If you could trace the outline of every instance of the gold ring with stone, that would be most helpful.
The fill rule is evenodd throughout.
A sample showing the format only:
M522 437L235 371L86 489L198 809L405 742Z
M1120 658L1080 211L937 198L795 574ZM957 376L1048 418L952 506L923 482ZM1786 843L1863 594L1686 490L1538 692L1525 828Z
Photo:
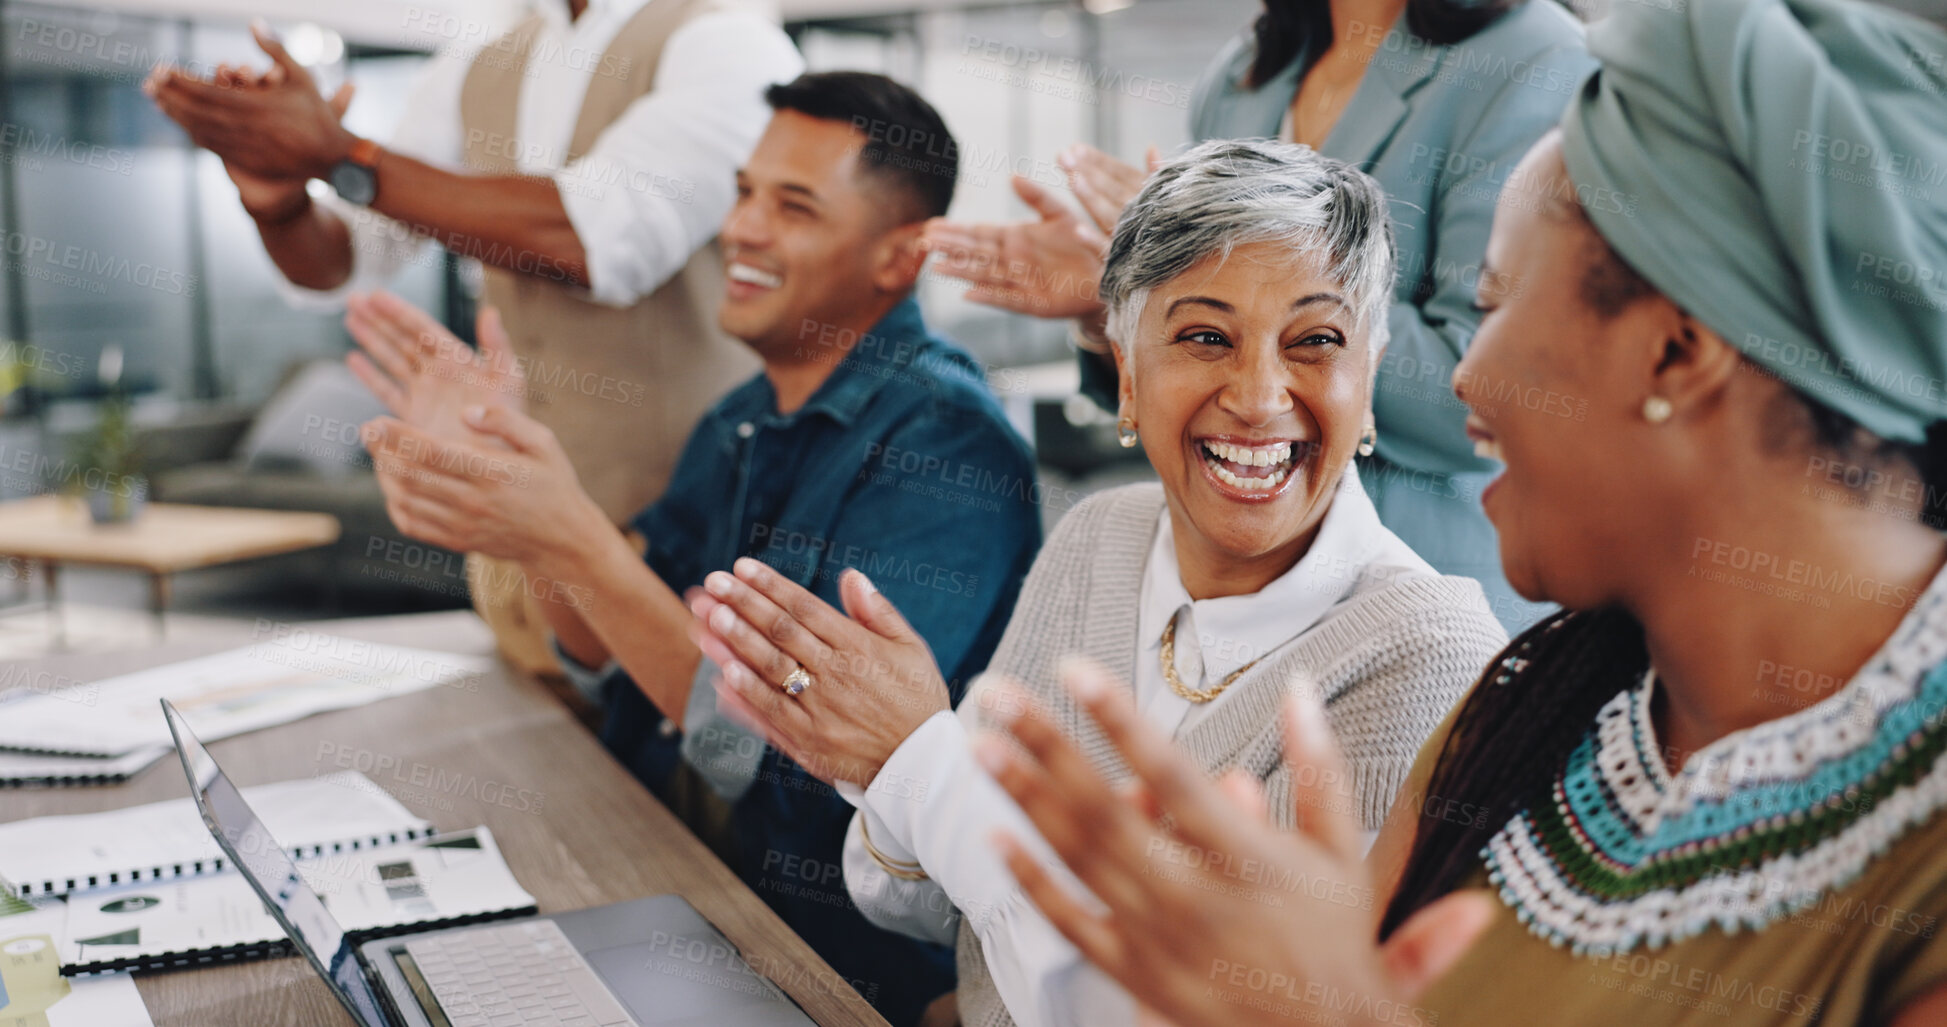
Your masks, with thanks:
M798 667L791 672L781 683L781 688L786 694L794 697L805 691L812 683L812 678L804 668Z

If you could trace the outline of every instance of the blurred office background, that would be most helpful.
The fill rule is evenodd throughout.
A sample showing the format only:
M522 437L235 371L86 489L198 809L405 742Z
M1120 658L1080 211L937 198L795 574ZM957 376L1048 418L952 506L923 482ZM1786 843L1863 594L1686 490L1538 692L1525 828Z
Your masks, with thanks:
M331 513L343 527L335 547L184 575L176 607L267 617L465 604L468 590L457 560L398 546L354 429L377 405L338 369L351 344L336 312L292 306L215 156L195 149L138 88L157 61L208 70L221 61L265 65L246 29L251 17L264 17L330 92L341 81L358 87L347 121L358 134L388 138L410 84L436 50L464 51L548 0L0 0L0 503L71 487L77 472L119 452L152 500ZM1009 186L1015 173L1061 188L1055 155L1079 140L1136 163L1152 143L1168 152L1186 143L1190 92L1211 57L1257 16L1260 0L781 0L784 23L813 70L852 68L884 72L914 85L940 109L961 144L961 180L953 216L999 222L1028 216ZM1110 419L1077 395L1064 324L1010 315L963 301L960 283L933 275L920 288L929 320L984 361L1005 406L1039 454L1052 522L1083 492L1147 474L1140 456L1114 447ZM479 270L437 250L395 280L392 288L469 339ZM82 570L63 589L83 610L143 607L140 577ZM0 553L0 659L12 653L16 600L47 589L45 568ZM1924 16L1947 19L1947 0L1887 0ZM1563 0L1584 19L1599 17L1614 0Z
M122 346L128 379L154 405L261 404L295 361L342 354L350 343L333 313L295 310L278 295L271 266L215 157L199 150L139 92L139 83L155 61L265 63L247 35L247 17L264 15L325 81L349 80L359 87L348 120L356 132L384 137L397 117L406 87L439 38L420 29L441 0L374 0L329 4L306 0L130 0L98 6L9 2L0 3L0 228L6 232L0 283L0 336L15 344L0 387L27 385L7 411L85 393L103 347ZM1024 213L1007 185L1012 171L1058 183L1054 154L1080 140L1134 158L1151 142L1169 148L1185 141L1188 92L1212 53L1255 14L1253 0L1114 0L996 5L904 0L814 0L785 4L787 27L813 67L880 70L915 84L939 107L962 143L963 182L953 213L964 218L1014 218ZM929 281L922 300L938 323L994 365L1027 363L1059 356L1060 326L1005 316L960 301L951 282ZM450 258L411 268L396 290L435 311L459 313L473 280L469 270ZM446 1L445 8L471 25L511 22L521 3Z
M0 502L59 489L90 440L102 437L103 369L117 373L123 424L152 499L332 512L345 528L333 550L191 575L177 604L196 608L201 585L236 611L346 612L466 602L464 578L449 565L433 573L399 560L376 486L349 427L376 409L369 397L329 372L352 346L336 312L292 306L216 158L193 147L138 89L154 63L167 60L205 71L222 61L265 65L246 29L251 17L266 18L329 93L342 80L358 87L347 121L358 134L388 138L410 84L434 51L491 38L541 0L100 0L79 4L0 0ZM1009 187L1016 172L1061 188L1055 155L1079 140L1136 163L1152 143L1167 152L1186 144L1189 94L1212 55L1258 15L1259 0L1055 0L1009 4L974 0L783 0L783 21L813 70L853 68L884 72L916 86L940 109L961 144L961 183L952 213L961 219L1014 220L1028 215ZM959 282L929 276L920 293L931 322L984 360L1012 417L1037 446L1044 478L1066 496L1146 474L1147 464L1113 446L1111 420L1076 395L1065 325L1007 314L963 301ZM443 253L436 253L397 278L392 288L469 338L479 270ZM110 605L141 606L140 584L83 576L67 593ZM34 568L0 561L0 577L29 592ZM1572 6L1587 18L1607 0L1577 0ZM344 421L336 433L315 422L337 415ZM1050 522L1069 504L1047 504Z
M137 0L61 5L0 0L0 476L0 501L57 489L101 418L103 354L119 369L142 474L157 500L326 510L345 523L337 560L310 557L192 576L177 604L195 608L198 578L216 577L239 602L264 603L266 591L301 605L321 602L348 612L397 605L463 603L465 586L450 571L416 582L410 568L367 566L359 550L386 530L377 493L347 438L328 439L291 412L336 409L311 393L306 369L338 361L352 347L336 312L295 308L277 289L277 277L215 156L195 149L138 89L158 60L207 69L224 60L264 65L246 30L250 17L265 17L329 90L346 79L358 87L347 121L357 133L386 138L429 51L496 34L538 0ZM998 4L930 0L786 0L784 22L812 68L878 70L917 85L940 109L961 143L962 178L953 213L961 218L1014 219L1027 215L1008 184L1016 172L1059 187L1056 153L1079 140L1136 161L1150 143L1168 150L1187 141L1187 99L1206 61L1256 14L1256 0L1109 0ZM1104 436L1106 420L1083 401L1061 403L1069 354L1062 324L1012 316L962 301L957 282L930 277L921 294L931 320L1004 377L1010 410L1030 435L1038 413L1046 425ZM406 270L393 288L469 337L478 270L444 253ZM112 603L128 589L102 577L93 592L86 576L68 575L65 593ZM1094 449L1055 458L1045 473L1071 481L1087 477ZM1142 472L1126 463L1107 472L1112 479ZM236 576L254 577L261 587L236 590Z

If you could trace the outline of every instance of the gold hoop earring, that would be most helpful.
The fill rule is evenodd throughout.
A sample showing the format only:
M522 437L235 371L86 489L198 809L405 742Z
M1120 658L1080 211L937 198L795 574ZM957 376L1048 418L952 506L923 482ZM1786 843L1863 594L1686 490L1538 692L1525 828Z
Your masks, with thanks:
M1368 418L1357 449L1357 454L1362 457L1369 457L1375 452L1377 435L1376 425Z
M1671 416L1673 412L1673 405L1667 398L1656 395L1651 395L1644 402L1642 409L1642 417L1651 424L1660 424L1666 422Z
M1133 420L1125 417L1119 420L1117 426L1117 440L1122 448L1132 448L1136 446L1139 439Z

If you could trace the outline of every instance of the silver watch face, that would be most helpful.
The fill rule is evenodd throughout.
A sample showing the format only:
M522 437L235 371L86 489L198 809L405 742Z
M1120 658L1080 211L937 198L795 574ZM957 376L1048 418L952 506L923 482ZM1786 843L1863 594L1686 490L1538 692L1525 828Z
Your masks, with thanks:
M360 205L369 205L376 196L376 176L372 168L346 160L338 163L331 170L329 183L343 200Z

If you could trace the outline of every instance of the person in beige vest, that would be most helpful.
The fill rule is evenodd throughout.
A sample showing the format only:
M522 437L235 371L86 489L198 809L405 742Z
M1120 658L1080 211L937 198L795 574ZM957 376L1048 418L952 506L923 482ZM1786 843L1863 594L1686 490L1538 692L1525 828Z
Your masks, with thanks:
M770 11L753 0L540 0L535 11L496 39L474 24L428 13L408 15L401 45L434 51L387 144L357 137L341 124L350 86L328 100L263 24L252 29L273 66L262 74L224 67L208 80L160 66L144 87L162 110L223 161L294 303L332 306L445 249L485 265L485 301L498 309L525 376L524 407L560 438L585 488L617 523L661 496L690 427L712 402L758 369L752 354L717 328L714 311L724 283L713 236L734 200L734 176L769 120L763 89L800 73L802 61ZM526 603L518 569L474 557L469 568L476 601L512 659L535 670L551 667L539 615ZM312 195L313 179L328 182L338 195Z

